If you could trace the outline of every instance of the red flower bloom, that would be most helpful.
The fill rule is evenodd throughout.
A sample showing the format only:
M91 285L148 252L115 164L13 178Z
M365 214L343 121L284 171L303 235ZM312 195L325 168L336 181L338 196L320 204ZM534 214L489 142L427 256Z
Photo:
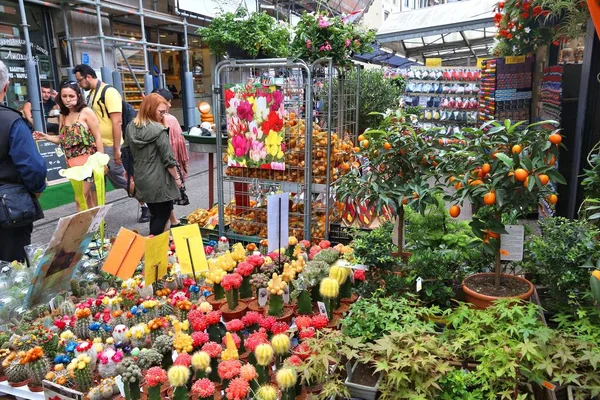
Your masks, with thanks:
M502 14L500 13L496 13L494 16L494 21L495 23L499 23L502 19Z
M238 264L235 270L235 272L244 277L250 276L253 272L255 267L251 262L245 261Z
M260 326L268 331L270 331L273 325L276 321L275 317L271 316L267 316L262 319L260 323Z
M505 5L505 3L503 2L498 2L497 6L499 10L500 9L503 9Z
M219 311L211 311L205 315L206 322L210 325L214 325L219 323L221 320L221 312Z
M239 273L232 273L226 275L222 278L221 285L223 289L228 291L233 289L237 289L241 286L243 278L242 277Z
M228 360L226 361L222 361L218 366L218 374L221 379L226 379L230 380L238 376L240 372L241 364L239 360Z
M218 358L220 355L222 351L222 346L217 343L213 342L208 342L203 345L201 350L207 353L208 353L211 358Z
M522 6L523 10L524 10L528 12L530 10L531 6L531 2L524 2L523 7Z
M191 337L193 342L193 347L197 348L203 345L209 341L209 335L205 332L197 332L199 331L191 333Z
M249 386L248 382L242 378L236 378L231 381L226 389L226 395L227 399L232 400L241 400L246 398L248 394Z
M204 379L200 379L194 383L191 390L192 394L197 396L201 399L206 398L213 398L215 391L215 387L214 383L207 378L202 378Z
M175 365L179 365L187 367L190 367L191 363L191 357L189 354L185 353L179 353L177 357L173 364Z
M232 90L228 89L225 92L225 99L226 107L229 108L230 106L230 101L235 97L235 93Z
M529 13L527 12L525 12L521 14L521 17L524 19L528 19L529 17Z
M366 277L366 272L363 270L355 270L354 275L354 280L357 281L365 281Z
M287 323L283 322L275 322L271 328L271 331L273 335L274 335L287 332L289 330L289 326Z
M277 113L271 110L267 118L263 123L261 127L262 130L265 135L268 135L271 130L278 132L282 130L283 126L283 122L281 118L277 114Z
M188 317L188 319L190 323L191 328L195 331L203 331L207 329L208 325L208 324L207 320L204 315L201 311L196 309L189 312Z
M261 329L259 331L251 333L245 341L245 349L251 352L254 352L256 348L259 344L265 344L269 343L268 338L266 331Z
M252 255L248 257L247 256L246 262L250 263L251 264L255 267L259 267L263 265L265 260L263 256L261 255Z
M316 336L316 333L315 328L311 327L307 327L309 328L302 329L299 334L299 338L300 340L304 340L310 338L312 338Z
M327 316L318 314L312 317L312 324L314 328L318 330L319 329L325 328L329 322Z
M59 329L61 330L65 328L66 326L66 322L62 320L56 320L55 322L54 320L54 325Z
M299 330L302 331L302 330L307 328L312 327L312 318L308 316L297 316L295 320L296 325Z
M323 240L319 242L319 247L321 247L321 249L327 249L331 247L331 242L327 240Z
M540 6L535 6L533 9L533 15L536 17L543 13L543 8Z
M226 327L227 331L233 332L237 332L243 330L245 326L243 322L239 319L233 319L226 324Z
M244 120L248 122L252 121L254 117L254 113L252 105L247 101L245 100L241 102L237 108L237 114L240 119L240 120Z

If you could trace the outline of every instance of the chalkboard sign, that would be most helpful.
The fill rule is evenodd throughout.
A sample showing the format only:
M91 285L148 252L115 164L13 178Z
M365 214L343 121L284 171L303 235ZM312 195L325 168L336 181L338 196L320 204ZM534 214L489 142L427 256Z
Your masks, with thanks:
M59 170L67 168L66 159L63 151L60 145L44 140L38 140L36 143L39 153L41 154L45 161L47 169L47 181L49 185L65 182L66 179L59 175Z

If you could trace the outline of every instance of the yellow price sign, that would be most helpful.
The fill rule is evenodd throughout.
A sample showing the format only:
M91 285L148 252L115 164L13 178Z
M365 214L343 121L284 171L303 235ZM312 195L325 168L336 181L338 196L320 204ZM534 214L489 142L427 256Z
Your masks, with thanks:
M431 67L438 67L442 66L442 58L427 58L426 61L426 66Z
M526 56L510 56L505 58L505 63L508 64L515 64L524 63L526 59Z

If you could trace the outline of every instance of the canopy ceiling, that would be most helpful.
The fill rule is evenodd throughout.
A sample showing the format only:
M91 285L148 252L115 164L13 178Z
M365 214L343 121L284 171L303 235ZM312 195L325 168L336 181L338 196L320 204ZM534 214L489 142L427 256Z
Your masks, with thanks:
M377 34L377 40L384 46L390 48L405 57L423 61L428 58L442 58L444 66L461 65L476 65L476 58L489 56L488 50L494 39L497 29L494 24L494 9L498 0L467 0L451 3L403 12L394 13L389 16Z

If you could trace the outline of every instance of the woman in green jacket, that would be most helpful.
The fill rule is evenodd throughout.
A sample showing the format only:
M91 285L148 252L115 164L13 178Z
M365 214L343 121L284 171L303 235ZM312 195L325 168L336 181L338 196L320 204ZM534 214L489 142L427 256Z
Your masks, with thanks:
M180 197L179 189L182 185L181 177L178 175L175 158L169 142L168 129L164 124L164 116L168 110L168 102L158 94L154 93L145 97L141 105L136 118L128 126L125 133L124 146L128 146L134 161L135 181L135 190L142 200L146 202L151 213L150 230L150 235L158 235L164 232L173 207L173 201Z

